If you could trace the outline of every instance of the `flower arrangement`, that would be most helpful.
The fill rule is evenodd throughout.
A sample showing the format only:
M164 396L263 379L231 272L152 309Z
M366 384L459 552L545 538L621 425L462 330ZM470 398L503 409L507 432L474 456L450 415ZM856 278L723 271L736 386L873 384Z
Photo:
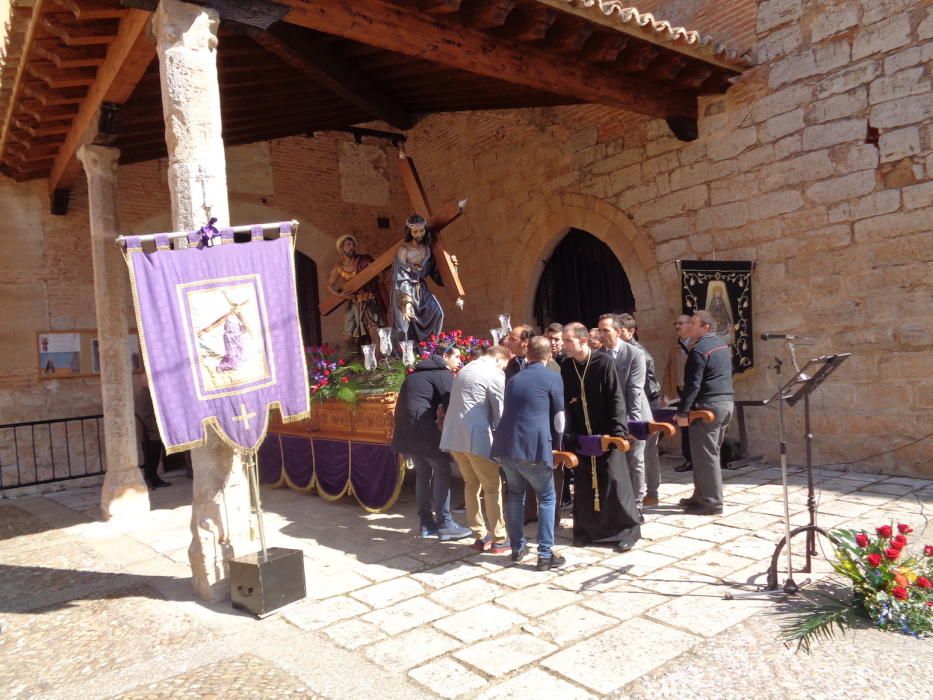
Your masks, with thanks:
M835 559L831 564L835 572L852 584L849 599L844 601L828 596L820 603L814 603L800 616L784 627L783 636L787 641L796 641L799 648L809 652L811 640L832 637L837 630L843 633L860 617L869 618L879 629L902 632L918 637L933 635L933 545L925 545L922 554L912 556L907 553L908 537L914 530L908 525L901 523L896 526L884 525L877 527L873 536L864 531L837 530L830 533L830 538L836 546Z
M340 351L326 344L306 348L311 396L313 401L322 402L331 398L355 405L360 394L398 393L406 375L412 372L413 368L407 368L399 358L391 357L380 360L375 369L367 371L363 363L355 351ZM418 344L415 360L426 359L441 345L454 345L460 350L463 363L469 362L471 348L488 346L490 342L471 336L464 336L460 329L430 336L429 340Z
M490 346L492 342L470 335L465 335L459 330L452 330L435 335L431 335L428 340L418 343L417 356L421 359L426 359L432 355L438 346L455 346L460 352L462 364L466 364L470 359L470 354L474 348L480 347L484 348Z

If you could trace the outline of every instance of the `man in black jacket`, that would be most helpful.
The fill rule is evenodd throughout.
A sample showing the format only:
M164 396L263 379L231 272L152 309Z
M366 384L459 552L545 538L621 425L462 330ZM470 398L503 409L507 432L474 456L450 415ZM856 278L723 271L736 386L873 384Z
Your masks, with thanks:
M471 530L455 522L450 514L450 485L451 475L450 456L439 449L441 433L438 423L449 403L454 370L460 366L459 352L455 347L439 346L432 356L420 362L402 384L396 404L393 446L396 452L410 457L416 468L416 494L421 538L436 537L442 541L461 539L471 535Z
M687 513L705 515L722 513L723 501L720 450L734 412L731 349L716 333L716 322L708 311L696 311L691 319L691 334L695 341L687 360L684 379L684 388L678 408L677 423L683 427L688 425L687 413L692 409L708 409L714 413L714 420L709 423L697 423L690 426L689 439L693 462L694 492L692 497L680 500Z

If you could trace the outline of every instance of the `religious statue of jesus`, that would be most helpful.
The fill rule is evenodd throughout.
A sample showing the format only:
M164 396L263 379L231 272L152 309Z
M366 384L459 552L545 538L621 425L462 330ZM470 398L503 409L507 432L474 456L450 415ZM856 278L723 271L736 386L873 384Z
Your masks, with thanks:
M427 227L425 218L415 213L407 219L405 237L393 260L391 301L394 331L401 340L411 339L420 342L440 333L443 327L444 313L435 295L428 289L427 279L431 278L436 284L444 286L431 251L431 246L435 233ZM457 260L451 256L455 265Z
M337 249L340 257L330 274L327 285L330 292L347 300L343 332L347 336L356 344L371 343L378 346L378 328L385 324L385 308L384 293L376 278L358 290L349 294L341 291L345 284L373 261L372 256L356 253L357 239L351 235L344 235L337 239Z

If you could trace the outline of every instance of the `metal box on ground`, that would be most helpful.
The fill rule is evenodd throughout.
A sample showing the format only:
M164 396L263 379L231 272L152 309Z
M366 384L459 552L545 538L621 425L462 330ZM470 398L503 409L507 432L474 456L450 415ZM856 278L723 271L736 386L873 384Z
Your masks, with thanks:
M265 561L260 551L231 560L229 564L231 599L234 607L262 617L306 596L305 576L302 550L279 548L268 548Z

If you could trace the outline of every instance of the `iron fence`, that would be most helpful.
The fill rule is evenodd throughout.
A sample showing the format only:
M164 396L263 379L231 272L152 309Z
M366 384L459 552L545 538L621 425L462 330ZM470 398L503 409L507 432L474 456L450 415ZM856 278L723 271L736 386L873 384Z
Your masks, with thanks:
M87 476L99 475L105 473L104 442L101 431L102 414L69 418L4 424L0 425L0 491L20 487L50 483Z

